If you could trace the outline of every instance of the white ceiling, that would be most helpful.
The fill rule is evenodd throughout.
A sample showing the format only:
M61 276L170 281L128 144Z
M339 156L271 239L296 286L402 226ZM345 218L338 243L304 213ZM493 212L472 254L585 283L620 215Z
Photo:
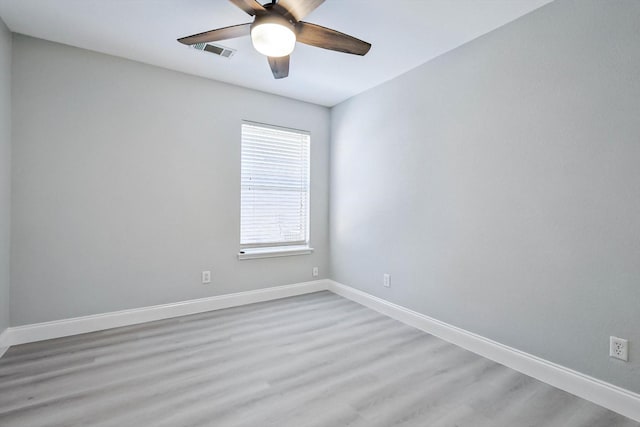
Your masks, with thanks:
M364 58L312 47L298 43L292 55L290 77L280 80L274 80L265 57L254 51L248 36L219 43L238 50L233 58L225 59L181 45L176 38L212 29L252 21L250 17L227 0L0 0L0 15L10 29L15 32L134 60L170 69L327 106L332 106L350 97L395 77L435 57L499 27L551 1L547 0L328 0L304 20L332 28L369 42L374 46Z

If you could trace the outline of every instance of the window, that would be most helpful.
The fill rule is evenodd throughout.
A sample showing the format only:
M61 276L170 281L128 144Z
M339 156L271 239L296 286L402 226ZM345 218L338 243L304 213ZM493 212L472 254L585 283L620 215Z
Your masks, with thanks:
M309 227L309 180L310 158L310 134L306 132L246 122L242 126L241 151L241 227L240 238L241 250L239 255L241 259L261 257L290 255L310 253L312 249L308 247Z

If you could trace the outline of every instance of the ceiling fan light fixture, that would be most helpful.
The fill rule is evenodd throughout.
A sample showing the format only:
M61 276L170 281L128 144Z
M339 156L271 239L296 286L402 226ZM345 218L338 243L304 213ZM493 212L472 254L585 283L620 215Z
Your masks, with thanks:
M276 15L257 17L251 27L251 37L254 48L260 53L269 57L283 57L289 55L293 52L295 46L296 40L293 24L281 17Z
M255 49L260 53L266 56L270 68L275 79L288 78L290 65L290 55L293 51L297 42L311 46L344 53L363 56L370 50L371 44L335 30L303 21L302 20L326 0L273 0L269 3L260 4L259 0L229 0L235 5L253 18L254 22L229 26L187 36L177 39L180 43L191 46L250 35Z

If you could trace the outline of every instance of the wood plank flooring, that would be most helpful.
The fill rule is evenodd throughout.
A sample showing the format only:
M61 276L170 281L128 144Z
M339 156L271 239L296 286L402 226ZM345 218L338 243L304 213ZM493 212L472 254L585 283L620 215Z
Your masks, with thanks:
M495 363L328 292L318 293L122 328L12 347L0 360L0 425L4 427L75 426L153 426L161 427L214 426L229 427L242 426L323 426L384 427L389 426L472 427L527 426L600 427L639 426L640 424Z

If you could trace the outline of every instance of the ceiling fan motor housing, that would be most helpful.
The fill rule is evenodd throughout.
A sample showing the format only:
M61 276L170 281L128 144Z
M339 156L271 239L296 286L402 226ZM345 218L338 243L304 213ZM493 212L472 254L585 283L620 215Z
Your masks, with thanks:
M268 11L270 12L256 15L253 23L251 27L252 29L256 26L266 23L271 23L284 26L289 28L293 31L295 27L295 23L289 20L283 16L276 12Z

